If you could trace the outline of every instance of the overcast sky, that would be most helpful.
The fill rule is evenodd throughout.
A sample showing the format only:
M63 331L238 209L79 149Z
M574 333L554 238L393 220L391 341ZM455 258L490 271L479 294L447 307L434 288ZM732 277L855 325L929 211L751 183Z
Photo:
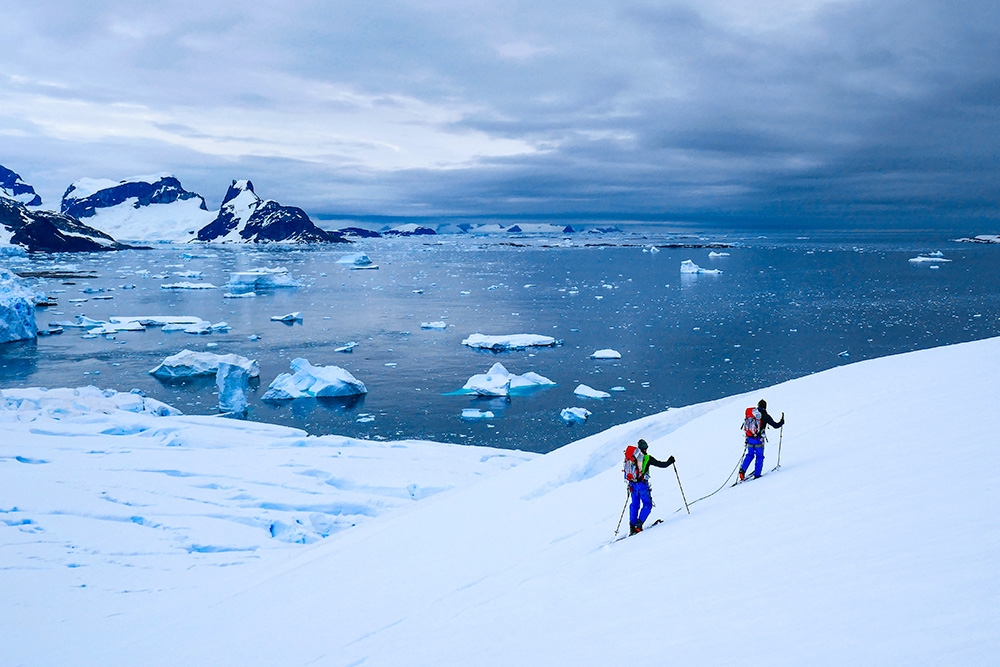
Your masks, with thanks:
M1000 2L950 0L617 2L606 0L476 2L472 0L189 2L13 0L2 3L4 41L0 47L0 163L21 174L54 209L68 184L81 177L116 179L168 171L217 207L232 179L250 178L259 195L318 214L634 214L651 218L711 220L753 219L846 226L943 225L974 219L984 233L1000 219Z

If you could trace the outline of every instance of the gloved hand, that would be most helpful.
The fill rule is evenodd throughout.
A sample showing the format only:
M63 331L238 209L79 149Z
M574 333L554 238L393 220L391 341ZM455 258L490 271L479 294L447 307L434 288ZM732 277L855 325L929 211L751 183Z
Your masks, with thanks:
M672 454L667 460L666 463L668 467L674 464L675 462L675 458Z

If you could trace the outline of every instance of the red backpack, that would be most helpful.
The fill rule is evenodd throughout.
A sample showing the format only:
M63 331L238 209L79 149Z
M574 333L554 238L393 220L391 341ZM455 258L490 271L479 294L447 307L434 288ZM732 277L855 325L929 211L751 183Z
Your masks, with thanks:
M757 408L753 407L748 407L745 412L745 419L743 423L743 429L747 438L756 438L760 437L761 423L761 414Z
M630 445L625 450L624 468L623 469L625 479L628 483L639 481L640 477L640 471L636 456L639 451L638 447L634 445Z

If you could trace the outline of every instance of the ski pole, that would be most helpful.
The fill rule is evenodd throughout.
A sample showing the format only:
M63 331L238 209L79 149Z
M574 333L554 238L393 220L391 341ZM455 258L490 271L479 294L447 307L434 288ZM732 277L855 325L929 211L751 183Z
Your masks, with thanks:
M688 514L690 514L690 509L686 500L686 496L685 496L678 472L676 463L674 463L675 474L677 478L678 483L686 509Z
M623 509L618 523L613 536L617 537L624 514L629 502L630 495L627 491L627 495L625 505L623 505Z
M782 419L782 426L779 432L779 451L777 461L776 469L780 468L780 462L781 448L783 437L783 430L784 414L782 411L781 421Z

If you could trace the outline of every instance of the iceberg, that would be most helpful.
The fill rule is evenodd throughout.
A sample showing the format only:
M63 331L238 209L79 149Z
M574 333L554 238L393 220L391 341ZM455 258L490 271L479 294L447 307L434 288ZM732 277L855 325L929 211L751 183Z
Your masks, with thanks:
M730 256L730 253L726 252L722 252L710 251L708 256L711 258L726 257Z
M512 390L527 389L544 386L553 386L557 384L547 378L536 373L530 372L523 375L513 375L500 363L496 363L484 374L473 375L462 388L464 392L474 393L483 396L509 396Z
M723 272L718 269L706 269L699 266L691 260L684 260L681 265L680 270L682 274L720 274Z
M594 352L589 358L596 359L621 359L621 354L615 350L611 349L602 349Z
M0 343L31 339L37 337L37 324L35 318L35 295L21 281L17 276L7 269L0 269Z
M562 409L560 415L561 419L569 423L584 423L592 413L584 408L576 407Z
M208 352L199 352L186 349L168 357L160 364L148 372L161 379L176 379L216 375L219 369L220 362L245 368L249 377L258 377L260 373L258 362L236 354L226 354L222 355Z
M216 381L219 397L219 411L226 413L246 414L247 409L247 402L246 393L250 377L247 367L220 360L218 364L218 370L216 376Z
M424 322L420 324L421 329L443 330L447 328L447 323L442 321L436 321L432 322Z
M295 374L285 373L278 375L261 398L263 400L286 400L313 397L336 397L349 396L368 393L365 385L344 369L337 366L313 366L305 358L295 358L290 365Z
M351 353L356 346L357 348L358 342L354 341L350 341L344 345L334 349L334 352Z
M364 253L354 253L342 256L336 263L362 267L369 266L373 264L372 260Z
M502 335L493 336L476 333L463 340L461 344L478 349L488 349L494 351L501 351L515 349L524 349L531 346L553 346L557 344L557 340L553 337L535 334L524 334Z
M610 398L610 393L594 389L584 384L580 384L574 391L575 394L581 397L597 399Z
M301 322L303 320L302 313L298 311L279 316L271 316L271 321L278 321L288 323L293 323L297 321Z
M255 291L259 289L288 288L300 287L301 283L295 280L289 275L285 267L278 267L274 268L257 268L242 272L230 272L230 279L227 285L232 293L247 292Z

